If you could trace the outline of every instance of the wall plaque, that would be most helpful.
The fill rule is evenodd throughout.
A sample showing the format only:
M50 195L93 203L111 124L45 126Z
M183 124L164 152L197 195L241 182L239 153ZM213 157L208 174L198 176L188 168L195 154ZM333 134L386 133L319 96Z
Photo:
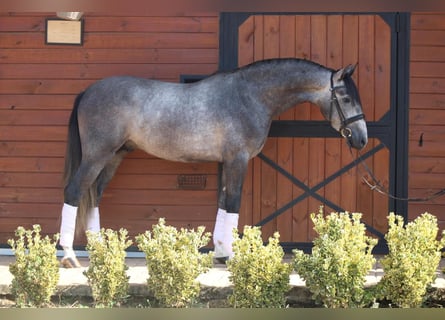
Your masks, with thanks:
M78 45L82 45L83 41L83 20L76 21L72 21L55 19L46 19L46 44L55 44Z

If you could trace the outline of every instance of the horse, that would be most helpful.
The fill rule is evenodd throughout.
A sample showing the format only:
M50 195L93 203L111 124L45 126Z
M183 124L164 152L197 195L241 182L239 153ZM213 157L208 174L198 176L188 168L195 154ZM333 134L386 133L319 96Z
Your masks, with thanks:
M229 72L218 72L197 82L184 84L126 76L112 76L95 82L76 97L69 121L64 173L64 203L62 208L59 243L65 252L61 262L66 267L80 267L72 247L77 219L83 221L83 229L98 233L100 229L99 204L104 191L125 155L136 149L140 149L154 156L171 161L190 162L219 162L222 169L220 173L216 217L213 233L214 255L216 259L232 258L233 228L237 228L243 182L249 160L257 155L264 146L273 118L291 107L304 102L309 102L319 106L322 115L352 148L361 149L368 143L367 128L357 88L352 78L356 64L335 70L309 60L293 58L281 58L258 61Z

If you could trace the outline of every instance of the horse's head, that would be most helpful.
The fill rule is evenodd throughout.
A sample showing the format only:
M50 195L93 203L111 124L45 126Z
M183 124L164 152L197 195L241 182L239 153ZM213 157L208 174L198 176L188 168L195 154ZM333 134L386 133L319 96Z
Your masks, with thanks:
M329 96L327 96L327 102L321 106L321 110L326 119L331 122L331 126L343 136L351 147L358 149L364 148L368 141L367 128L357 88L351 76L354 71L356 66L349 65L346 67L332 72L330 79Z

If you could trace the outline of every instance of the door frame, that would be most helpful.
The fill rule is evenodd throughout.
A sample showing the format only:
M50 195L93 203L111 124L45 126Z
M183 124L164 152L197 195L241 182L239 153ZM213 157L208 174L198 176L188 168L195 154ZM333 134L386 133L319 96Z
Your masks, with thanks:
M234 12L227 13L220 13L219 59L219 72L230 71L238 68L238 28L252 15L357 15L379 15L390 27L391 37L390 96L390 105L388 113L379 121L367 122L368 128L368 137L377 138L389 148L389 192L393 195L400 198L406 198L408 194L408 157L409 109L409 61L410 39L410 13L377 13L373 12L347 13L323 13L275 12L271 13L265 12L238 13ZM268 137L337 137L338 133L329 126L327 121L273 121ZM407 223L408 217L408 202L404 201L388 198L388 206L389 212L394 212L402 216ZM282 243L283 247L288 251L294 248L298 248L309 251L313 244L308 243ZM376 234L380 239L373 252L380 253L387 253L388 249L382 234ZM375 234L373 228L368 226L368 231Z

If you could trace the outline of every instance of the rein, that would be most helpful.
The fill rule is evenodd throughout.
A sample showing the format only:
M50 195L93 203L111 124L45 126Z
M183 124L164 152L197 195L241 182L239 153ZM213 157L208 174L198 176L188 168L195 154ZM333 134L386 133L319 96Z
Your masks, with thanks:
M438 191L430 196L422 197L399 197L393 195L383 187L372 171L363 160L357 161L361 156L359 149L357 152L357 157L355 161L360 164L371 179L369 181L362 173L362 180L372 191L376 191L387 197L395 200L411 202L426 202L432 200L445 194L445 188ZM346 87L344 85L340 86L334 86L333 76L335 72L331 73L330 81L331 101L330 118L332 118L333 105L336 109L341 121L340 132L341 136L345 139L349 147L349 150L352 158L354 158L351 145L349 140L352 136L352 130L346 126L354 122L364 119L366 118L363 113L358 114L349 118L346 117L342 110L336 94L336 90Z
M334 105L340 118L341 122L340 130L339 131L342 136L347 139L351 137L352 133L351 129L346 126L352 123L364 119L365 117L363 113L358 114L349 118L346 117L341 108L340 104L336 95L336 90L343 88L347 88L344 85L340 86L334 86L333 80L334 72L332 72L331 75L330 80L331 102L330 114L330 118L332 118L332 114L333 106Z
M445 194L445 188L440 190L432 195L425 197L398 197L393 195L382 186L380 182L375 176L371 169L368 166L363 159L359 161L356 159L361 158L360 150L357 150L357 158L355 159L357 163L361 164L364 170L369 176L371 181L368 180L365 176L365 174L362 174L362 181L369 187L371 191L376 191L385 196L392 199L401 201L414 202L426 202L432 200ZM352 158L354 158L351 147L349 143L348 139L346 139L349 149Z

